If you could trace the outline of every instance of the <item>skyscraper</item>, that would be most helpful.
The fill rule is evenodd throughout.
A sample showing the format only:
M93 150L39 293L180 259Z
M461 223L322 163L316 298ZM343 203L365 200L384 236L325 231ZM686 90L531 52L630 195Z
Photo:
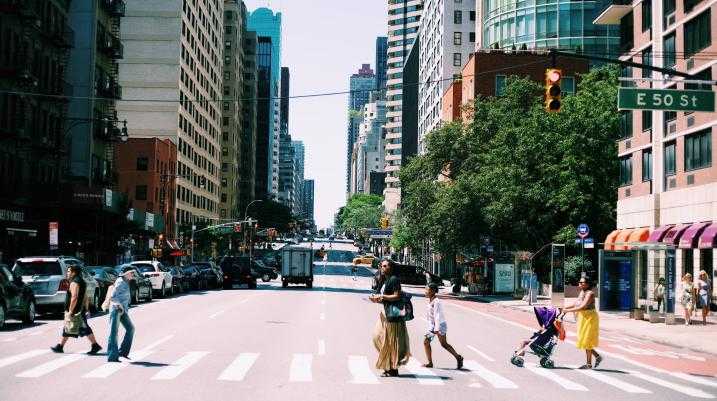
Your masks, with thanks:
M273 135L273 114L274 110L272 96L275 86L272 81L271 72L273 46L271 37L263 36L258 36L256 50L257 82L257 88L256 97L257 101L256 124L255 169L255 198L263 200L274 198L270 191L271 185L271 139Z
M305 190L304 186L305 168L305 146L303 142L294 140L290 143L293 149L294 163L294 181L295 183L293 197L295 200L294 207L292 211L295 216L301 216L305 214Z
M391 213L397 208L400 202L400 184L398 174L401 164L401 145L402 73L403 65L413 42L417 34L423 9L424 0L388 0L388 48L387 71L387 94L386 152L385 164L386 180L386 187L384 191L384 206L387 212Z
M238 207L240 211L244 211L251 201L256 199L255 191L256 169L257 114L257 52L257 39L256 32L247 30L244 23L243 38L243 75L244 73L242 96L244 100L241 104L243 112L240 148L240 163L239 198Z
M281 93L280 106L280 125L279 154L279 175L278 200L289 208L293 210L297 201L295 196L297 184L294 179L295 175L294 156L294 151L288 126L289 107L290 72L287 67L281 67L281 78L280 89Z
M315 224L314 217L314 205L315 187L315 183L313 179L308 179L304 181L304 211L307 219L312 226L316 225Z
M386 87L387 71L387 58L388 44L387 37L383 36L376 38L375 64L376 74L376 89L383 93Z
M347 141L347 158L346 191L350 193L351 172L351 156L354 144L357 138L359 126L362 119L362 113L363 107L369 100L371 94L376 88L376 78L369 64L363 64L359 71L350 77L350 91L348 103L348 118Z

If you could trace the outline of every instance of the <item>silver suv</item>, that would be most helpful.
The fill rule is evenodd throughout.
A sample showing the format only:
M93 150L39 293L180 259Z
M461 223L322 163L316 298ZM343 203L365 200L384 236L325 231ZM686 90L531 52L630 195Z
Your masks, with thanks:
M34 291L38 312L55 312L63 310L66 296L70 284L67 278L67 271L70 266L79 265L82 269L82 277L87 285L85 297L89 297L91 310L96 310L101 303L98 283L93 276L89 274L81 260L76 258L63 256L27 257L18 259L13 267L13 272L21 275L23 281L31 286Z

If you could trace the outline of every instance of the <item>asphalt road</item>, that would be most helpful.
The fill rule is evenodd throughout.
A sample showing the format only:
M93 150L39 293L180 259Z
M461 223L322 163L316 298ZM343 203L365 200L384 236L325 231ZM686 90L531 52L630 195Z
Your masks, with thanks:
M555 354L556 368L549 371L535 366L537 360L528 356L525 368L516 368L508 362L513 349L536 328L527 316L514 316L480 305L444 299L449 341L466 358L465 370L455 371L455 360L434 342L434 369L425 369L422 341L426 323L423 318L426 302L419 287L405 287L416 295L413 300L417 318L408 323L413 361L401 369L399 378L383 378L373 366L377 355L370 341L380 307L369 302L371 271L363 267L354 281L347 266L318 264L314 289L297 286L282 289L279 281L259 284L259 288L198 292L138 305L129 312L137 328L131 361L107 365L105 355L85 356L89 343L84 339L69 341L64 355L51 354L48 348L58 341L60 320L39 320L33 328L10 323L8 330L0 332L0 400L148 400L237 400L394 400L576 400L673 400L708 399L717 396L717 377L690 373L688 369L673 371L675 366L712 365L712 360L682 352L683 357L666 358L662 366L606 350L603 365L596 371L580 371L573 368L583 363L583 354L568 341L560 344ZM107 316L98 316L89 320L102 345L106 346ZM635 349L647 349L654 345L629 343Z

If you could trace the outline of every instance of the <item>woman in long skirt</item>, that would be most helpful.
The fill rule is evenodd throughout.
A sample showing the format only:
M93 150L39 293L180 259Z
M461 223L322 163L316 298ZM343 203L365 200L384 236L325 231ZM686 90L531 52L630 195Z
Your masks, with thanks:
M375 367L383 371L383 376L398 376L398 367L407 363L411 355L408 333L404 321L388 321L382 309L377 323L373 338L374 345L378 352L378 357ZM392 275L393 269L393 262L389 259L384 259L381 263L382 281L377 294L370 297L371 301L375 303L386 304L400 301L401 295L401 286L398 278Z
M597 368L602 361L602 357L595 351L599 344L599 316L595 308L595 293L592 285L587 278L580 278L579 285L581 291L577 300L572 306L563 309L563 312L577 312L578 316L577 340L576 347L586 351L586 364L580 367L580 369L588 369ZM595 355L595 363L593 367L592 360Z

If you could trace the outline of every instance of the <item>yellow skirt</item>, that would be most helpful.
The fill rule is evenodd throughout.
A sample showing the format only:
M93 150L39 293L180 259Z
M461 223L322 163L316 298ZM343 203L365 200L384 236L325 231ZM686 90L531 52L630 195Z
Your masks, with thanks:
M585 310L578 311L577 328L577 340L576 345L578 349L589 350L596 349L599 345L599 318L598 313L593 309Z
M375 365L376 369L385 370L397 369L399 365L405 365L411 357L409 338L405 322L388 322L381 311L379 320L376 325L373 337L373 343L379 354L378 359Z

